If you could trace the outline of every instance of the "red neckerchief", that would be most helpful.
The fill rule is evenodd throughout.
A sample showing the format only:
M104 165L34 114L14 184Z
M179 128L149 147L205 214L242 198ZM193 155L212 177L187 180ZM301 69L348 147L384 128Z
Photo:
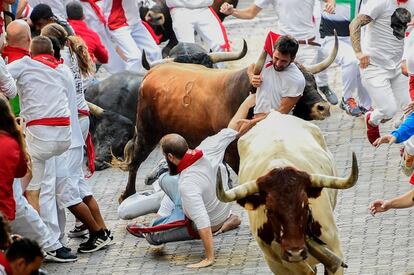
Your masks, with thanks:
M193 150L188 150L185 154L184 156L179 163L177 167L177 172L180 173L188 167L190 166L198 160L203 156L203 152L201 150L195 149Z
M6 275L12 275L13 273L10 265L4 253L0 251L0 266L1 264L4 268L6 272Z
M106 19L101 9L96 3L96 2L100 0L80 0L81 2L85 2L89 3L97 16L100 21L106 26L107 22L106 23Z
M274 46L279 38L282 36L279 34L274 33L270 31L267 36L265 42L264 49L270 56L271 57L273 56ZM273 60L271 60L264 66L267 68L273 65Z
M397 0L397 3L398 5L403 4L408 2L408 0Z
M25 56L30 56L29 51L25 49L17 47L15 47L7 45L8 46L5 46L2 52L2 56L5 60L7 64L11 63L16 60L23 58Z
M63 60L58 61L55 57L49 54L40 54L33 57L32 58L32 59L40 62L54 69L61 64Z

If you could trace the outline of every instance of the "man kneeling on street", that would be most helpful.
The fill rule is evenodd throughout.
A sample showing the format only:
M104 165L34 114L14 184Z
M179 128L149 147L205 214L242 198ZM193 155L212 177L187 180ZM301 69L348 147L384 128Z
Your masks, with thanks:
M158 217L151 223L151 227L143 227L136 224L127 226L127 230L132 234L139 237L144 237L152 245L160 245L170 242L201 239L205 250L205 258L198 263L187 266L195 269L211 265L214 261L213 235L236 228L241 224L240 218L235 215L231 214L231 205L218 201L215 189L217 172L219 168L224 182L228 181L228 175L222 162L226 148L233 141L249 130L254 125L246 120L249 108L255 106L255 95L250 95L242 104L227 127L215 135L208 137L194 150L189 149L187 142L183 137L177 134L168 134L161 139L161 147L169 168L169 176L166 172L159 179L159 183L166 195L161 203L161 207L158 213Z

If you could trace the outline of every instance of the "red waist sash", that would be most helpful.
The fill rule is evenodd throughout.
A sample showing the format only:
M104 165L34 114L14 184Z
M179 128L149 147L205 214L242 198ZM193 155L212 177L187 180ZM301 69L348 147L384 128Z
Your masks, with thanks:
M26 123L27 128L29 126L41 125L44 126L70 126L70 117L53 117L51 118L44 118L32 120Z

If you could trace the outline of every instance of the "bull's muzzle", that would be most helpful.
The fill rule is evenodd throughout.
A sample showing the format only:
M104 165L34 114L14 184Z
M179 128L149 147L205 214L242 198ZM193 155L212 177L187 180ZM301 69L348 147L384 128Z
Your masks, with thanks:
M299 262L305 260L307 257L307 249L305 248L301 248L303 249L290 250L286 250L284 253L283 257L286 261L291 262Z
M310 115L313 120L323 120L328 117L330 116L330 107L329 103L325 102L319 102L313 105L311 112L311 115Z

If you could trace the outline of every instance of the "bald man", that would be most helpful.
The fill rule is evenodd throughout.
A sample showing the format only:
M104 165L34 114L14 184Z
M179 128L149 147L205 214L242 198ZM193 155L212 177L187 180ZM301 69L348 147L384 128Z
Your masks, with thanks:
M168 165L170 175L161 176L159 180L160 187L166 194L161 204L161 208L166 205L174 205L171 209L161 211L170 214L162 216L159 211L159 217L151 223L159 228L177 221L190 220L190 224L156 232L146 233L143 235L151 245L160 245L165 243L201 238L205 252L205 258L198 263L189 265L190 268L199 268L211 265L214 261L214 250L213 233L218 233L238 227L241 222L239 217L231 214L231 205L219 201L216 196L216 176L219 168L223 176L223 182L227 182L228 177L222 164L225 151L228 145L243 134L254 125L245 120L249 109L255 105L255 95L250 95L241 105L227 127L215 135L207 138L194 150L190 149L185 139L177 134L169 134L163 137L160 144ZM141 226L137 225L128 225L127 230L132 234L139 237ZM170 176L179 175L178 180Z
M6 46L3 48L2 55L6 64L8 64L25 56L29 56L29 49L31 38L30 28L28 24L23 20L16 20L8 24L6 31L7 35L6 42ZM18 116L20 112L19 99L18 95L9 101L12 108L13 113Z
M77 260L77 257L69 252L59 241L59 233L57 236L52 233L48 226L44 223L39 214L28 202L24 196L21 184L19 180L16 180L13 185L14 196L16 204L16 218L11 224L13 233L32 239L38 242L47 255L46 258L51 261L64 263L65 262L72 262ZM2 55L7 63L11 63L26 56L29 56L29 50L31 39L31 34L29 25L23 20L15 20L8 25L6 31L7 34L6 45L3 50ZM19 104L18 99L16 104ZM13 100L17 98L16 96Z

